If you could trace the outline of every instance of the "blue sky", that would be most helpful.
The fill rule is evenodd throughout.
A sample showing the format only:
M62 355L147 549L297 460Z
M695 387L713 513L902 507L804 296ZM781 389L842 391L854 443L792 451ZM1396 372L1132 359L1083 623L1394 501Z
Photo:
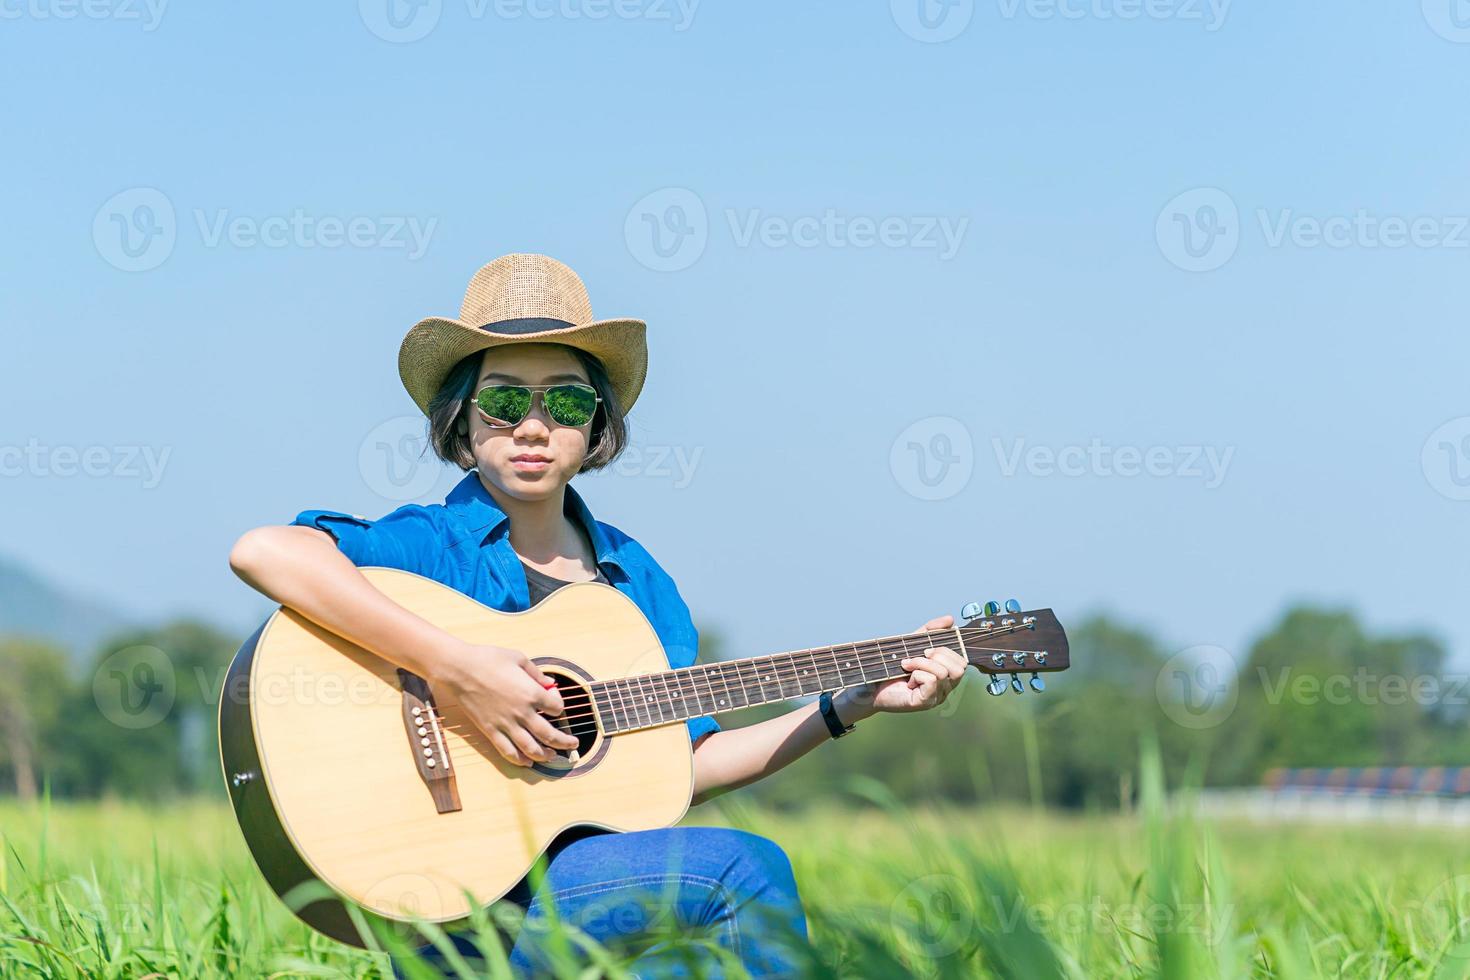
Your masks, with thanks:
M1211 643L1237 654L1292 601L1352 604L1375 626L1437 631L1464 663L1470 644L1465 565L1470 489L1467 305L1470 11L1444 2L1335 6L1196 0L1011 0L798 5L660 0L471 0L220 8L120 0L0 0L0 69L6 82L0 308L9 354L0 363L0 548L69 586L151 616L193 610L242 628L269 608L228 572L226 552L242 530L321 506L377 516L405 499L440 500L459 473L412 460L413 407L395 375L398 340L420 316L453 313L478 265L506 251L546 251L583 275L598 315L639 315L650 322L651 379L631 419L637 455L615 473L579 481L596 514L637 536L676 578L695 615L748 655L905 630L974 598L1054 606L1066 621L1100 609L1155 629L1171 650Z

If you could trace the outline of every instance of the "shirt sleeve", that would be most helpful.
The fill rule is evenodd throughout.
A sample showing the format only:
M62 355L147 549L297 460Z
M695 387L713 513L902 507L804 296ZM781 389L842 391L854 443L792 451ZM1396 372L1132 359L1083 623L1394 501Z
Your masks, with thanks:
M317 528L331 535L344 555L358 567L379 566L425 574L424 567L433 533L431 523L421 507L406 506L376 520L331 510L307 510L298 514L291 524Z

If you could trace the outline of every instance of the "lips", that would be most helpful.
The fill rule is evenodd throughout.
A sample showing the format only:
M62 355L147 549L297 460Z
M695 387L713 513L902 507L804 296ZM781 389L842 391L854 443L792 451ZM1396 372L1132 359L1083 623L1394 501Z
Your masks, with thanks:
M511 462L541 463L550 463L550 458L537 454L522 454L511 457Z

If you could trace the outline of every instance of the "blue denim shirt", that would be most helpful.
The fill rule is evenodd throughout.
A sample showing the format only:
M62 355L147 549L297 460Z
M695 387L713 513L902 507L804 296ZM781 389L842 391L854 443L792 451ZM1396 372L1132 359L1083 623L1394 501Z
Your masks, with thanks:
M405 505L376 520L334 511L312 510L302 511L291 523L319 528L333 535L341 551L357 566L382 566L412 572L442 583L496 610L514 612L529 609L530 599L523 568L509 541L509 517L495 502L472 469L448 495L443 505ZM673 668L686 667L695 663L699 639L689 611L674 582L637 541L615 527L595 520L579 494L569 484L565 491L565 513L582 524L592 544L598 565L611 584L634 601L653 627ZM695 718L686 722L692 740L719 729L712 718Z

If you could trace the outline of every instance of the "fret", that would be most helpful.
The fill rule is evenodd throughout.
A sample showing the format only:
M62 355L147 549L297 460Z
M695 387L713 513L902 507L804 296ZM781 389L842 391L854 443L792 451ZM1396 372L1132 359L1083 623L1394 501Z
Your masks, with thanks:
M901 660L912 656L907 644L908 636L902 636L898 638L902 648L902 652L885 655L883 667L885 677L890 678L901 676L907 673L901 666Z
M798 653L804 655L809 666L802 669L802 694L818 694L824 690L820 669L813 651L808 649Z
M839 678L842 687L851 686L866 680L860 669L860 664L855 662L854 653L846 653L840 659L836 652L838 648L834 647L834 661L837 665ZM860 671L857 679L852 676L855 667ZM856 651L856 644L844 644L843 646L851 647L852 651Z
M656 678L652 675L640 675L638 679L641 690L652 717L653 724L657 725L669 720L665 715L662 703L659 699Z
M741 665L742 661L733 661L727 662L723 665L728 671L729 667L734 666L737 681L740 685L743 699L742 707L746 706L750 706L755 703L751 699L742 674Z
M658 675L659 681L663 686L667 705L673 720L682 720L688 716L683 710L682 699L677 692L670 688L669 682L672 672L665 672ZM674 679L677 685L677 678Z
M626 682L620 678L607 682L606 686L612 691L615 698L615 716L621 729L629 729L638 727L638 720L632 709L626 687Z
M629 712L631 724L635 728L643 727L649 721L648 716L644 709L632 678L624 678L619 680L620 690L624 697L626 710Z
M780 684L780 677L773 657L764 657L757 660L748 661L753 669L754 679L762 704L782 700ZM770 687L775 684L775 690L774 695Z
M781 700L794 698L804 694L800 670L794 654L784 653L772 657L773 663L777 656L785 658L786 663L779 669Z
M716 698L717 707L721 710L729 710L742 706L735 703L732 692L722 670L723 664L710 665L707 669L714 680L718 680L724 690L724 696Z
M630 697L638 727L644 727L654 722L651 707L647 702L640 675L625 679L624 683Z
M679 671L667 671L659 675L665 689L671 711L676 720L682 720L688 717L682 690L679 685Z
M682 685L683 679L687 679L689 687L689 694L694 700L689 712L689 717L712 714L715 709L713 691L701 691L700 685L702 680L707 690L709 685L702 665L695 665L680 671Z
M588 686L591 693L595 714L604 732L610 732L623 727L617 716L616 707L610 694L607 684L598 682Z

